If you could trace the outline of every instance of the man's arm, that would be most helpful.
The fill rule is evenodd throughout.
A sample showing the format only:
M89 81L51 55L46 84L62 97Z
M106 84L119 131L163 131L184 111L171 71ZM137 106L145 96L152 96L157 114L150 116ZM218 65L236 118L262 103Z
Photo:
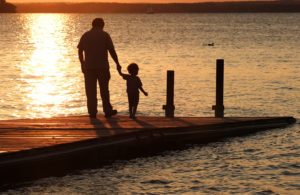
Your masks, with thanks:
M107 43L107 47L110 54L117 66L116 67L119 73L121 70L121 66L120 66L117 54L115 50L113 42L109 34L107 34L107 40L106 38Z
M114 48L110 48L109 50L110 54L117 66L118 73L119 72L121 71L121 67L119 63L117 54Z
M85 67L85 64L83 52L83 49L79 48L78 51L79 60L81 64L81 69L84 74L86 69Z

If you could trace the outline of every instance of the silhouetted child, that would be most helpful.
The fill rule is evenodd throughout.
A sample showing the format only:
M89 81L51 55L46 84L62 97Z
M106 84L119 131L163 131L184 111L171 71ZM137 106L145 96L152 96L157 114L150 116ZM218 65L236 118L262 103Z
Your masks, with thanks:
M135 118L135 116L137 108L139 101L139 90L140 90L145 94L143 95L148 96L148 93L144 91L144 90L142 87L142 83L140 79L137 75L138 75L139 68L137 64L133 63L132 63L128 65L127 69L129 73L130 74L123 74L120 69L118 69L119 73L123 78L123 79L127 81L127 92L128 96L129 108L130 118Z

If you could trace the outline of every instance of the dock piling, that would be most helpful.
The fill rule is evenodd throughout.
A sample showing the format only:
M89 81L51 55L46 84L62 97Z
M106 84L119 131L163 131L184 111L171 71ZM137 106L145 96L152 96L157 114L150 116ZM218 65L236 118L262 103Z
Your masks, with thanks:
M216 64L216 105L212 106L212 110L215 110L215 117L218 118L223 118L224 116L224 109L225 109L223 104L224 86L224 59L217 59Z
M175 108L174 103L174 71L172 70L168 70L167 73L167 90L166 105L163 105L163 109L165 110L165 116L168 117L174 117L174 112Z

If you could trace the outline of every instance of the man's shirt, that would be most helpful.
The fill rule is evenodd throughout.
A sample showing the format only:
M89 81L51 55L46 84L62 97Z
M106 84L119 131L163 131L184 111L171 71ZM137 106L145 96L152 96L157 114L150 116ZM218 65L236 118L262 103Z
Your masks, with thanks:
M109 69L108 54L108 50L114 49L114 46L111 38L109 34L101 29L96 28L92 28L91 30L83 34L78 45L78 49L82 49L84 51L85 57L85 63L86 69L100 69L107 70Z

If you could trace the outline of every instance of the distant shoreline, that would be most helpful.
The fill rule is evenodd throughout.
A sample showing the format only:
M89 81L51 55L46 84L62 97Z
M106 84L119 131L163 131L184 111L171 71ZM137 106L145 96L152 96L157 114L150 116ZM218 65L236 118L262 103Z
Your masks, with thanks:
M300 12L300 1L295 1L291 0L289 1L276 1L254 2L224 2L202 3L176 3L164 4L138 3L68 3L21 3L15 4L17 13L147 13L150 7L152 11L151 13L229 13L248 12L252 13L259 12Z
M16 6L10 3L6 3L2 1L1 0L0 7L0 13L15 13L16 11Z

